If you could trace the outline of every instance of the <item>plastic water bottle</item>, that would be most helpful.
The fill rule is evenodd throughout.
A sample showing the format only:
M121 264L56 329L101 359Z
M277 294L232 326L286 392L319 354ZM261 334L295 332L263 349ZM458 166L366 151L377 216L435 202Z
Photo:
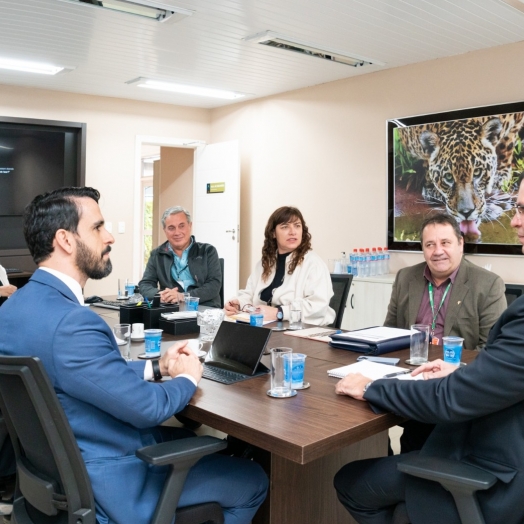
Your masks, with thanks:
M388 249L389 248L384 248L384 254L385 258L384 271L385 274L389 274L390 270L390 255Z
M366 259L364 249L360 248L359 251L359 276L362 277L367 277L368 275L367 270Z
M378 274L377 267L377 252L376 248L372 248L371 251L371 257L370 272L370 276L375 276Z
M346 253L344 252L340 253L342 254L340 262L340 273L346 274L347 272L348 264L346 258Z
M377 275L381 275L384 274L384 255L381 247L378 247L377 262L377 268L378 272Z
M129 298L128 303L129 304L135 304L143 301L144 300L142 295L140 294L138 286L135 286L133 295Z
M359 275L358 270L358 252L356 248L355 249L354 247L353 252L350 256L351 264L351 271L353 275L354 278L358 278Z
M372 270L371 265L371 255L370 250L369 248L365 248L366 266L366 276L372 276L371 272Z

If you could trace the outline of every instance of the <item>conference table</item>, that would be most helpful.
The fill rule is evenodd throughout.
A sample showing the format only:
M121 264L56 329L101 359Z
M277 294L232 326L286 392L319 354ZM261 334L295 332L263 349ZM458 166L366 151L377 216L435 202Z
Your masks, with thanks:
M229 385L202 378L195 394L182 414L194 420L249 443L256 448L255 458L265 469L270 479L270 489L268 497L253 520L253 524L267 523L274 524L342 524L355 522L338 501L333 486L333 476L344 464L359 459L387 455L388 429L405 420L390 413L375 414L367 403L335 394L336 378L328 377L327 370L356 362L359 353L330 348L326 343L288 335L283 332L273 332L268 347L291 347L293 351L307 354L304 380L310 383L310 388L298 391L295 397L280 399L269 397L266 393L270 386L270 376L266 375ZM110 326L118 322L118 312L94 307ZM164 335L162 342L163 351L176 340L197 337L196 333L192 336L179 337ZM401 366L409 368L403 361L409 357L409 349L387 354L392 357L399 357ZM442 357L442 347L431 346L429 352L430 360ZM144 343L131 343L132 357L144 351ZM462 360L467 363L475 358L476 352L464 350ZM262 361L269 367L269 357L264 356Z

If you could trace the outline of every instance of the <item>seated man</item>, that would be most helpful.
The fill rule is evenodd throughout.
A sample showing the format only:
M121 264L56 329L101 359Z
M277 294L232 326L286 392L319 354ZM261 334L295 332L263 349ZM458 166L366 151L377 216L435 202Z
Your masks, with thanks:
M458 336L464 338L464 348L480 350L485 344L490 329L506 308L505 285L499 276L475 265L463 258L463 239L458 224L450 215L438 214L430 217L422 223L420 236L425 262L400 270L396 276L384 326L408 329L414 324L425 324L430 326L430 338L434 344L442 344L442 336ZM409 421L403 424L404 432L401 438L401 451L405 452L420 449L434 426Z
M106 229L98 204L99 191L87 188L64 188L36 197L26 209L24 220L24 234L31 254L39 267L30 280L0 310L0 353L6 355L34 355L41 359L60 400L78 443L90 477L96 502L97 520L102 524L146 524L150 522L166 476L166 469L147 465L135 456L136 449L164 440L186 436L187 429L156 427L185 407L195 392L203 367L184 341L176 343L159 360L126 362L121 356L113 334L104 320L84 305L82 290L88 278L101 279L111 272L111 262L109 256L114 239ZM208 501L218 502L222 506L227 524L248 524L265 498L268 480L261 468L253 462L215 454L202 458L189 472L179 503L180 507ZM155 383L147 381L152 378L158 379L167 374L172 380Z
M452 366L439 360L425 364L413 373L422 374L425 380L402 380L389 379L373 381L359 374L348 375L337 384L335 392L368 401L373 406L424 422L438 424L422 449L421 454L458 460L489 472L499 479L492 488L477 493L477 499L486 522L524 523L524 508L521 504L523 489L524 453L524 354L522 347L524 336L524 297L514 301L495 324L489 334L485 348L473 362L463 367ZM334 482L340 501L358 522L367 524L391 522L396 505L404 500L411 524L457 524L460 520L452 496L437 483L410 477L398 471L395 465L405 459L405 454L389 457L357 461L344 466L337 474ZM511 224L517 231L519 240L524 246L524 188L521 176L516 209Z
M199 305L222 307L219 294L222 282L222 274L216 249L209 244L196 242L192 233L192 225L190 213L181 206L167 208L162 217L162 226L167 239L165 243L152 251L142 279L139 283L140 294L151 300L157 292L160 284L160 294L162 302L178 302L184 300L183 292L190 292L191 296L200 298Z

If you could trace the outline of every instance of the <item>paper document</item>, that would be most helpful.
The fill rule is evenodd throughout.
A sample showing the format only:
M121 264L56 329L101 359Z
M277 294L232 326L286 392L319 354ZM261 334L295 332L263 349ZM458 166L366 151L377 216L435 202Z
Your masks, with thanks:
M7 286L8 284L9 286L9 281L7 275L7 273L4 268L0 265L0 279L1 285Z
M193 318L197 318L197 311L182 311L180 312L179 312L162 313L161 316L167 320L189 319Z
M338 378L342 378L351 373L359 373L373 380L384 378L388 375L392 375L398 373L404 373L390 378L396 378L400 380L416 380L423 379L423 375L418 375L414 377L410 374L412 370L400 367L368 361L367 359L356 363L333 369L327 371L329 376L332 376Z
M250 324L250 313L244 312L246 313L239 313L230 317L231 318L238 322ZM263 320L263 325L270 324L268 323L277 322L274 320Z
M379 326L381 327L376 327L343 333L337 336L338 339L348 338L349 339L354 339L363 341L367 341L371 343L376 343L403 337L410 336L411 332L409 329L403 329Z
M283 334L302 338L307 338L318 341L329 343L331 340L331 335L337 334L341 334L343 331L331 328L313 327L295 331L287 331Z

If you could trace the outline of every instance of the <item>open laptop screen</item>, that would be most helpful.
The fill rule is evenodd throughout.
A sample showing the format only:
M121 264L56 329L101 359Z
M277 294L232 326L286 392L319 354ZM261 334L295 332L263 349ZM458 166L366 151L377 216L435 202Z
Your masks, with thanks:
M205 364L248 375L253 375L256 371L260 360L271 335L272 331L267 328L250 326L246 324L223 321L218 331L211 348L208 353L205 360Z

